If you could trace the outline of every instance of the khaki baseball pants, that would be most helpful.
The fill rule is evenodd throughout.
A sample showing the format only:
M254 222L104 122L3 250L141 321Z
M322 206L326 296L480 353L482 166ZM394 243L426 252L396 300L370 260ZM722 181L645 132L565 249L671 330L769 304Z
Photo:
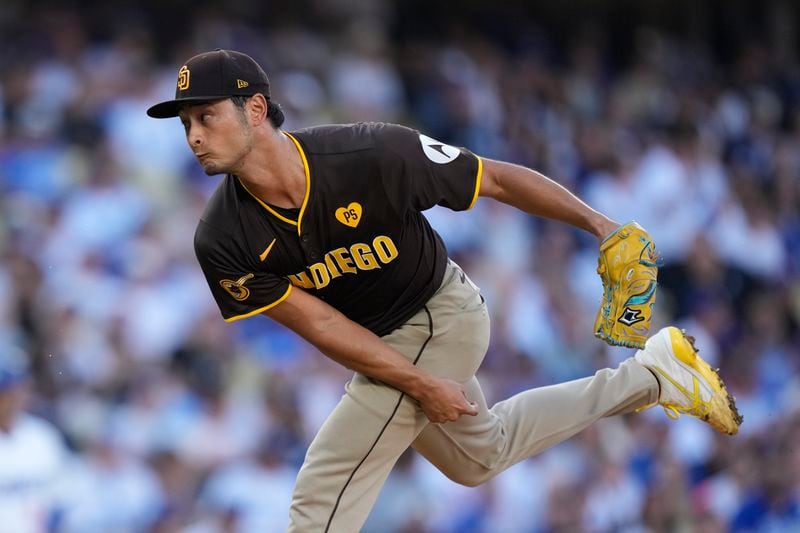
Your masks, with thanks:
M348 533L359 531L389 473L400 455L411 446L455 482L470 486L479 485L511 466L572 436L600 418L627 412L657 401L658 383L649 371L631 359L625 361L616 369L603 369L591 377L522 392L489 408L475 375L485 355L489 339L489 319L486 306L478 290L455 263L450 262L442 286L420 311L402 326L382 339L431 374L464 383L467 400L478 403L478 416L461 416L458 421L444 424L431 424L413 399L401 392L358 373L346 386L346 392L311 444L298 476L291 506L289 531L307 533L315 532Z

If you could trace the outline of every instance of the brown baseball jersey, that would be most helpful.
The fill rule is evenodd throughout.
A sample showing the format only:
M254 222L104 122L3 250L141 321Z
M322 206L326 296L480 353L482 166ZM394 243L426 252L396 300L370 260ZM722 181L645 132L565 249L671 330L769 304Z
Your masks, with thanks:
M482 169L481 159L465 149L448 146L407 127L378 123L322 126L286 133L295 144L303 160L306 176L306 192L301 208L287 209L269 205L251 194L235 175L227 175L212 195L195 233L195 252L225 321L232 321L261 313L282 302L296 286L322 299L359 324L382 336L394 330L421 308L441 284L447 261L446 247L421 212L437 204L456 210L469 209L477 199Z

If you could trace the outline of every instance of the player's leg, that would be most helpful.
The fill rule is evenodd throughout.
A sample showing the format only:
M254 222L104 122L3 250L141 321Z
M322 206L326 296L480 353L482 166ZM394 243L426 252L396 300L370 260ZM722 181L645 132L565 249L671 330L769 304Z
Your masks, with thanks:
M357 373L346 386L346 393L323 425L310 446L296 483L290 513L290 531L297 532L319 531L342 532L358 531L365 520L386 478L398 458L410 445L428 421L414 400L397 390ZM430 314L424 308L402 326L383 339L416 364L425 361L434 336Z
M355 532L360 530L386 478L398 458L428 422L411 399L398 391L357 374L348 384L346 393L320 430L310 446L297 479L290 511L290 532Z
M358 531L366 518L382 485L399 456L408 448L429 421L414 400L394 389L361 375L356 375L347 385L345 395L320 430L309 448L297 480L290 512L290 531L300 532L315 531L347 532ZM423 309L383 340L419 366L434 375L466 383L478 368L488 345L488 318L485 307L477 290L469 287L468 281L454 265L450 265L439 290ZM469 328L470 335L462 335L461 327Z
M618 369L603 369L592 377L526 391L487 409L477 379L473 379L466 387L468 396L479 404L479 415L473 418L463 417L454 423L427 426L412 446L455 481L469 485L480 484L517 462L568 438L600 418L660 404L672 419L682 412L701 419L723 434L734 435L743 420L719 375L698 354L691 337L674 327L666 327L649 338L644 349L637 351L635 357L624 361Z
M488 409L477 379L473 378L466 386L467 397L479 404L479 414L475 417L461 417L458 421L445 424L429 424L411 445L451 479L459 483L472 486L482 483L516 463L573 436L600 418L632 411L656 401L658 393L658 386L653 375L633 360L627 360L618 369L601 369L594 376L555 385L525 391L499 403Z
M412 446L452 479L467 485L479 484L512 465L574 435L600 418L633 410L657 401L658 384L653 374L635 361L629 360L616 369L603 369L591 377L551 386L525 391L495 405L489 410L475 374L488 344L489 319L478 290L457 266L450 266L456 269L453 283L447 284L427 305L434 318L438 333L426 352L426 369L438 375L445 375L465 383L467 398L478 405L478 416L462 416L457 422L427 425Z

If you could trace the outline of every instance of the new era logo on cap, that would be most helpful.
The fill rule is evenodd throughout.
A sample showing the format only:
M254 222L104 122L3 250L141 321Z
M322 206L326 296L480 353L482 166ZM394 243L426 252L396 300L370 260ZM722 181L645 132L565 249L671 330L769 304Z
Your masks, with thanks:
M269 82L265 73L255 60L243 53L234 51L217 49L194 56L183 65L178 73L177 85L174 99L154 105L147 110L148 115L155 118L177 117L180 104L188 102L200 102L236 96L251 96L257 93L263 93L269 100Z

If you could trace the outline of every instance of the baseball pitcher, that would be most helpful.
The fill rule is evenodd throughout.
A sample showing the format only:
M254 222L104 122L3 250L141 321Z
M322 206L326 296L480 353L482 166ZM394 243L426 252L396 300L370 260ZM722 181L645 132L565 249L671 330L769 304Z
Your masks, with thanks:
M360 529L383 483L399 456L411 446L455 482L471 486L483 483L510 466L572 436L600 418L661 404L672 418L683 412L701 418L723 433L734 434L742 421L720 378L697 354L690 337L672 326L648 336L659 258L649 234L634 222L621 226L589 207L564 188L531 169L481 157L402 126L381 123L319 126L292 132L282 130L283 112L271 98L268 78L260 66L244 53L218 49L192 57L179 69L174 99L152 106L147 113L154 118L180 117L191 150L208 175L224 174L198 225L194 240L197 256L224 319L229 322L263 314L296 332L329 357L356 372L343 397L313 440L297 479L290 512L290 532L354 532ZM445 245L421 213L437 204L457 211L471 209L478 197L488 197L535 215L564 222L597 235L600 245L599 270L605 290L593 333L608 343L640 348L632 359L583 379L526 391L489 407L475 375L486 353L490 331L487 307L479 290L448 256Z

